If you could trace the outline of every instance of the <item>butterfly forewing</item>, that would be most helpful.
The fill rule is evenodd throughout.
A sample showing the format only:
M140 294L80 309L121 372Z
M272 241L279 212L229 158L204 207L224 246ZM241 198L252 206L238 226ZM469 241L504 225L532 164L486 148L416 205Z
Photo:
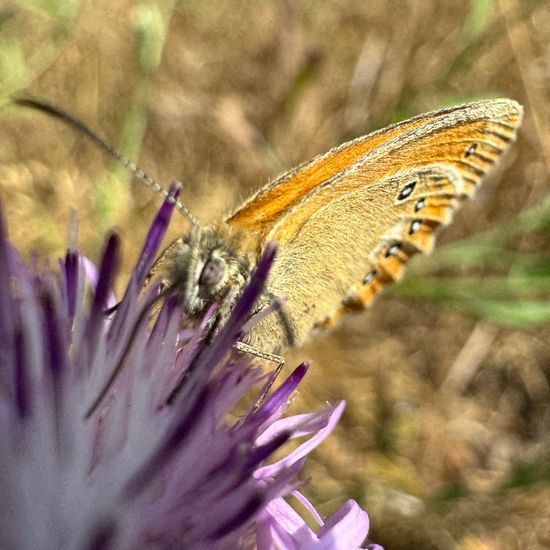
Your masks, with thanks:
M377 184L386 177L410 168L423 167L428 164L443 163L458 170L464 181L464 193L470 196L483 174L495 163L481 160L474 154L466 154L476 144L476 151L483 151L497 159L514 136L509 127L512 122L519 123L519 106L511 101L495 101L472 105L430 119L425 123L375 148L328 180L321 182L294 204L288 208L267 234L268 239L276 240L282 245L294 238L313 213L332 201L358 188Z
M227 219L228 223L257 232L262 239L278 241L281 246L277 262L270 278L269 291L276 295L287 297L287 315L297 343L302 342L314 325L331 325L343 312L365 307L386 284L400 277L410 257L419 251L428 252L434 244L434 229L449 222L453 212L465 198L472 194L481 177L488 171L514 138L523 111L516 102L504 99L479 102L420 116L342 145L300 166L262 189Z
M225 220L232 224L277 238L273 231L274 226L285 225L285 234L289 233L290 220L285 220L287 213L299 210L305 219L311 211L319 208L319 202L310 200L322 190L331 188L332 192L319 199L321 203L353 186L369 184L403 168L441 161L453 162L462 166L466 180L474 184L512 140L521 118L521 107L514 101L503 99L469 104L422 115L386 128L341 145L295 168L261 189ZM358 164L364 164L369 177L354 182L351 178L342 179L338 177ZM332 185L337 178L340 186Z

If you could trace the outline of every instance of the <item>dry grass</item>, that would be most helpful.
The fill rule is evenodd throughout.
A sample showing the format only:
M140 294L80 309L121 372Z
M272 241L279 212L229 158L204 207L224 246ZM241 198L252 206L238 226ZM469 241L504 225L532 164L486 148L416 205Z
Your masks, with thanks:
M334 0L140 2L95 0L79 3L4 3L0 10L0 100L6 103L0 122L0 194L12 237L21 249L60 255L64 250L70 211L76 209L80 217L79 245L96 258L107 228L116 226L122 235L127 271L159 199L128 181L122 170L115 169L81 136L45 117L8 107L8 94L23 91L61 105L93 126L161 182L183 179L185 203L205 222L213 220L278 172L350 138L413 114L480 97L505 96L519 100L526 106L526 118L518 143L500 169L443 235L445 243L467 237L501 222L513 224L517 213L541 202L548 192L550 157L549 77L550 5L544 1L496 0L455 1L423 0L370 1ZM288 361L310 358L312 366L296 408L317 407L326 400L346 398L349 407L336 435L321 447L308 471L315 480L307 490L317 504L327 513L347 496L358 499L371 513L373 538L389 548L540 548L550 546L550 506L548 448L550 405L550 327L500 328L452 310L448 305L385 297L370 311L344 321L333 333L321 335ZM548 251L548 233L518 242L518 250ZM183 219L174 221L172 235L185 230Z

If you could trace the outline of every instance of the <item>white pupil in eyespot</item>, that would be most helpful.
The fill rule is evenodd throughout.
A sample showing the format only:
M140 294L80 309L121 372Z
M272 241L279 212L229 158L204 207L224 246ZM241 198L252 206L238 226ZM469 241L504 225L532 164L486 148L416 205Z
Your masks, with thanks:
M221 259L217 258L210 258L205 264L202 270L199 280L199 284L210 286L214 286L219 283L223 276L225 270L224 265Z

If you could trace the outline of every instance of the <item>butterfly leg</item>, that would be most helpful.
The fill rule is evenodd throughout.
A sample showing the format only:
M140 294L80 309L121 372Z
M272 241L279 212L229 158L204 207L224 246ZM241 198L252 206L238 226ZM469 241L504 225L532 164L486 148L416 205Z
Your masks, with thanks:
M254 405L254 410L257 410L264 400L271 387L277 378L285 364L284 358L275 354L264 352L243 342L237 342L235 345L235 349L244 353L247 353L253 356L270 361L276 364L276 369L271 379Z

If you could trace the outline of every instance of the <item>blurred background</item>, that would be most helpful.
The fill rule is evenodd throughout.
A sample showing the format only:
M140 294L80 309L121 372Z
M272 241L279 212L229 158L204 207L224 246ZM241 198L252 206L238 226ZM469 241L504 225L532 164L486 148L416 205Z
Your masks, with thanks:
M121 288L160 200L76 132L43 115L9 105L11 94L24 94L52 101L78 116L161 183L182 179L184 203L205 223L218 218L279 173L346 140L422 112L477 99L506 96L522 102L526 116L516 145L444 232L432 257L415 258L404 281L386 292L369 311L344 319L335 330L318 335L304 348L286 356L289 368L305 359L312 364L292 410L308 411L343 398L347 400L347 411L336 432L315 453L302 478L312 478L304 490L321 511L328 514L347 498L354 498L371 513L371 538L389 549L481 549L550 548L549 432L550 408L550 186L550 2L539 0L375 0L153 1L3 0L0 4L0 197L12 240L29 257L34 250L53 258L65 253L71 210L79 212L78 244L93 260L98 258L106 232L114 227L122 235L124 258ZM174 217L170 237L186 230L185 219Z

